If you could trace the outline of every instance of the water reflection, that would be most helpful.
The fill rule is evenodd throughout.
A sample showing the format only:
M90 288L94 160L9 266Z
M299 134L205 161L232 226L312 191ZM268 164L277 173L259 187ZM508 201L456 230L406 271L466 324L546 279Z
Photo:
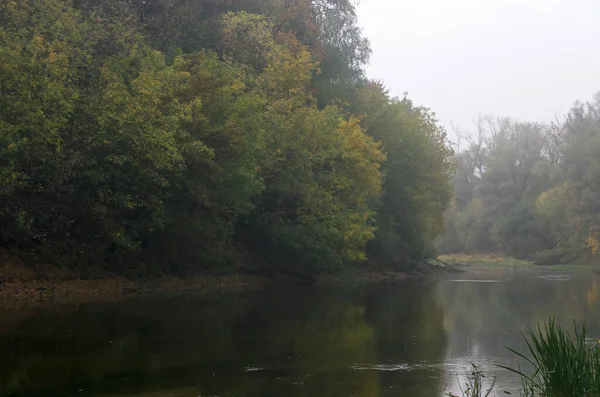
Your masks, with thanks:
M446 329L449 341L446 356L446 380L451 386L456 384L456 373L471 362L478 364L489 374L498 377L499 389L515 392L520 384L510 373L498 369L497 364L512 366L516 365L515 356L504 347L509 346L521 351L527 351L521 332L528 326L535 326L537 322L552 316L560 323L572 329L574 319L578 324L587 323L589 335L600 335L600 326L598 284L598 278L589 271L574 271L567 274L543 270L526 271L518 270L495 270L496 279L504 282L491 284L463 283L440 283L437 291L439 299L444 302L444 308L446 315Z
M499 373L495 364L514 364L513 357L503 346L524 347L520 333L525 326L549 315L568 325L574 317L590 325L590 336L600 336L600 288L597 277L587 273L559 273L496 270L463 274L457 277L372 285L350 288L299 288L214 296L149 297L118 303L0 312L0 396L7 396L187 396L354 396L358 397L391 396L441 396L443 390L456 391L456 377L473 361L500 378L501 389L515 390L516 382L505 373Z

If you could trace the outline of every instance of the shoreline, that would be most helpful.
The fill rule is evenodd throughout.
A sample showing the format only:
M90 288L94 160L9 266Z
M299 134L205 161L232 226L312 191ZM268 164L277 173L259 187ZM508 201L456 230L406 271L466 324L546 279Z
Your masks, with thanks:
M209 276L177 277L164 277L147 280L132 280L122 277L112 277L89 280L77 279L49 280L17 280L3 283L0 292L0 307L15 306L92 303L114 302L128 298L163 293L215 293L223 291L264 289L273 283L264 276L234 275L221 277Z
M6 252L0 251L0 307L41 306L59 304L71 304L105 302L111 302L153 294L180 294L184 293L207 294L214 294L222 292L251 291L265 289L271 287L281 287L309 285L325 286L329 285L386 282L424 278L458 270L429 264L410 271L387 271L371 266L364 269L347 269L337 273L316 275L310 280L287 275L266 276L237 273L230 275L220 276L201 274L183 277L179 276L159 275L146 279L131 279L121 276L107 274L92 278L83 278L64 268L49 265L32 267Z
M6 270L15 266L0 266L0 308L89 303L107 303L154 294L180 294L184 293L205 294L215 294L223 292L250 291L262 290L271 287L279 287L309 285L325 285L384 282L423 278L437 273L433 271L419 273L371 271L322 275L317 275L312 283L289 276L279 276L271 277L258 275L240 274L221 276L200 275L185 277L164 276L145 280L133 280L120 276L112 276L94 279L81 279L70 277L46 275L42 277L30 274L26 277L19 276L19 272L14 273L8 278Z

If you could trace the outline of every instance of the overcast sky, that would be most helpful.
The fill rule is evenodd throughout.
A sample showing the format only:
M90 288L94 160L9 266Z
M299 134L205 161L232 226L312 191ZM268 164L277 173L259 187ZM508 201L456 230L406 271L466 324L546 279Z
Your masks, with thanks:
M417 104L429 107L436 113L441 123L448 128L451 122L458 123L462 129L472 130L472 121L480 113L514 117L521 120L546 121L565 114L575 100L590 100L596 91L600 91L600 0L361 0L358 10L359 23L370 41L373 52L368 69L368 77L383 80L392 93L399 96L406 91Z

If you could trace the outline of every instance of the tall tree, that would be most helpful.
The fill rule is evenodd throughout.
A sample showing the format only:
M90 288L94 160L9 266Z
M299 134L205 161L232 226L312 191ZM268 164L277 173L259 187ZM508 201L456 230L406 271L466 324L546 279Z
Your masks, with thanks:
M451 197L451 186L449 182L452 168L452 152L447 144L445 131L437 125L434 115L426 108L416 106L407 98L391 98L380 83L374 82L360 92L355 112L364 114L363 126L374 139L381 142L383 151L388 158L381 169L384 175L382 198L377 217L378 232L375 239L370 243L369 252L370 257L380 263L390 264L399 267L423 260L434 254L433 240L443 230L443 213Z

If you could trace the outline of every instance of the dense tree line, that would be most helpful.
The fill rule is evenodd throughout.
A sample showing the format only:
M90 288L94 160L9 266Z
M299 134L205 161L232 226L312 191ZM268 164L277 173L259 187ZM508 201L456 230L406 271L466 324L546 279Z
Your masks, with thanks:
M434 255L433 241L443 226L442 214L451 197L451 155L444 132L428 109L414 105L410 100L391 97L381 83L366 79L363 68L371 50L357 25L354 5L348 0L7 0L0 2L0 247L43 261L68 265L87 275L99 269L130 274L164 271L181 275L196 271L227 272L240 270L240 266L262 272L303 272L330 271L366 261L393 267L406 266Z
M478 120L476 133L459 135L459 149L456 154L457 168L454 179L456 196L446 214L448 229L437 243L442 252L500 252L546 264L565 263L578 259L590 259L600 251L600 95L591 102L576 102L565 118L546 125L535 123L520 122L504 118L482 117Z

